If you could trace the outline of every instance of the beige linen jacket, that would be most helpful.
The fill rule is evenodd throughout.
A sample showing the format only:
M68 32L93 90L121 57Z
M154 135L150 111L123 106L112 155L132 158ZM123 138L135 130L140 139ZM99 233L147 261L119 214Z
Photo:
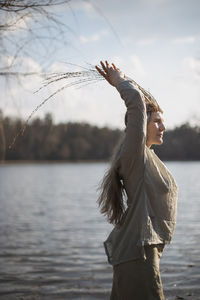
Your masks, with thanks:
M136 90L130 80L124 80L118 84L117 88L127 108L128 116L128 121L124 140L116 158L116 167L123 181L127 197L127 206L126 215L122 225L114 227L104 244L109 263L113 265L143 257L145 260L145 254L144 245L164 243L170 243L174 231L176 220L177 198L177 186L172 176L166 167L152 150L146 146L146 128L147 120L146 107L144 97L138 90Z

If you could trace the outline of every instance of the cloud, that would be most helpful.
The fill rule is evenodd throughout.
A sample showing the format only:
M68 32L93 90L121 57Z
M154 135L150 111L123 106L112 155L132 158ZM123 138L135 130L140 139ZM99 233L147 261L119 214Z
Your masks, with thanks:
M49 66L48 71L50 73L55 73L62 72L79 71L80 69L80 67L79 66L72 63L68 63L59 61L55 61Z
M101 30L101 31L91 35L87 36L81 35L79 38L81 44L85 44L93 42L96 42L100 40L100 39L108 34L108 31L106 30Z
M194 43L197 39L197 37L195 36L182 36L184 37L179 37L172 39L172 42L176 44L189 44Z
M146 74L146 72L140 59L138 56L133 54L133 55L130 56L130 59L132 72L136 74L138 78L141 78L145 76Z
M39 76L7 76L1 78L1 82L2 97L1 106L6 113L14 114L17 107L17 114L20 109L21 112L20 106L22 109L22 116L24 110L25 112L28 106L29 109L37 98L37 96L34 96L33 93L36 89L37 90L42 81ZM12 72L26 73L27 72L41 73L42 69L40 65L33 59L29 57L17 57L13 66L12 67ZM8 67L7 71L9 72L9 66L13 61L13 57L9 56L3 56L0 61L0 65L3 65L5 68Z
M33 59L32 58L23 56L19 57L8 56L5 55L1 57L0 64L3 68L9 68L12 64L12 72L24 72L22 73L29 72L35 72L40 73L42 70L40 64Z
M72 1L71 6L72 4L73 9L78 10L82 10L89 13L94 12L94 8L93 4L88 1L76 0L78 1Z
M196 80L196 79L199 80L200 78L200 60L197 59L193 57L186 57L185 59L184 57L182 64L183 68L191 79Z
M184 122L189 121L195 122L196 120L192 115L200 115L199 97L200 93L199 82L200 84L200 61L192 57L185 57L180 64L177 64L179 67L176 72L170 75L166 76L164 81L159 81L159 77L156 81L160 83L157 87L157 95L159 95L161 102L160 104L164 111L164 115L167 122L167 127L172 127L172 125L178 125Z
M145 46L154 44L154 43L156 40L156 38L142 38L144 39L139 39L137 42L137 44L141 46Z
M21 31L28 30L29 26L29 24L31 21L32 20L31 15L27 14L29 13L20 14L20 12L17 16L13 14L9 15L5 14L1 16L2 18L1 23L4 27L5 26L1 32L1 36L4 37L10 35L16 35L21 33Z
M128 73L133 74L134 74L134 78L140 78L140 79L146 76L146 72L140 58L135 54L132 54L125 59L124 57L118 56L113 57L113 61L122 71L126 73L127 77L128 75Z

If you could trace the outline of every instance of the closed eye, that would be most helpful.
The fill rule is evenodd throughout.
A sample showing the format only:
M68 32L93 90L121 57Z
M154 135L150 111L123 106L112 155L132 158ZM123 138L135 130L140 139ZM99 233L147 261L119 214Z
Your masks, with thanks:
M162 123L160 122L164 123L164 120L160 119L155 119L154 122L157 123Z

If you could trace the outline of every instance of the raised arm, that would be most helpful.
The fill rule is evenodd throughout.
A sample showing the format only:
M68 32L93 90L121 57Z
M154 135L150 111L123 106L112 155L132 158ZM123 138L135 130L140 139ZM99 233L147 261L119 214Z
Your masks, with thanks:
M124 82L120 82L116 87L120 93L121 97L125 102L127 109L127 121L125 138L124 143L121 154L121 160L122 174L126 174L129 176L134 167L134 169L138 176L144 164L144 154L146 142L146 108L144 100L142 96L139 91L135 89L131 81L126 79Z
M106 63L101 62L102 69L96 67L99 73L112 85L117 88L122 98L125 102L127 109L127 120L126 133L123 146L120 154L121 170L122 174L128 177L130 173L133 168L137 173L140 177L140 171L142 171L144 164L144 155L146 140L146 122L147 122L145 101L143 95L137 90L135 88L131 80L126 79L126 77L114 64L110 65L106 60Z

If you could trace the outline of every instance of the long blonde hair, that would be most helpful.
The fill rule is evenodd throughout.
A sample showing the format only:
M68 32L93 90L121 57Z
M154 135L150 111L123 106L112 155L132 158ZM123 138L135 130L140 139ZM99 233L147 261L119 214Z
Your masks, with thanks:
M97 201L100 207L100 212L106 216L109 223L120 226L123 222L125 214L126 207L125 198L126 193L124 188L123 181L119 174L118 169L118 165L117 163L120 156L120 151L123 144L123 137L116 148L112 157L111 162L110 168L108 170L105 174L99 188L101 191L100 195ZM158 111L162 113L163 112L156 101L151 94L147 92L142 88L139 85L135 84L138 89L142 92L145 98L146 109L147 115L147 123L150 119L150 116L152 112ZM125 124L127 127L128 117L127 119L127 112L125 115Z

